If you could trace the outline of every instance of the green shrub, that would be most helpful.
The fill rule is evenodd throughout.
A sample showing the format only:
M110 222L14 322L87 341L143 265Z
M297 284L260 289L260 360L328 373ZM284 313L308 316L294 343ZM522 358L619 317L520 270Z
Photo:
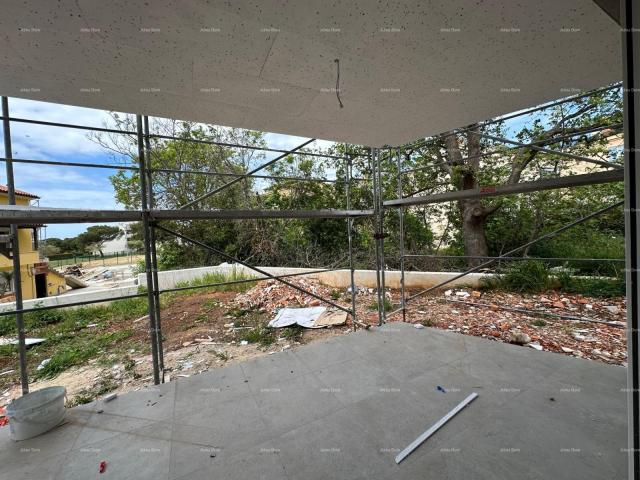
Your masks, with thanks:
M495 277L495 285L499 288L504 290L525 293L536 293L541 292L550 288L552 284L548 266L544 263L539 261L532 260L530 261L514 262L507 267L503 273Z
M393 309L393 305L389 299L385 297L383 301L384 309L385 313ZM378 300L374 300L369 306L370 311L371 310L377 310L378 308Z
M263 346L268 346L274 343L275 341L274 335L272 331L261 326L258 326L254 328L246 331L242 337L242 339L250 343L258 343Z
M574 277L566 276L559 276L560 290L567 293L578 294L595 297L616 297L625 295L625 280L622 275L614 278L608 278L596 277L592 278L584 277Z
M243 292L253 287L256 283L255 281L248 281L255 279L255 277L238 271L234 268L230 274L224 273L208 273L201 277L187 282L180 282L175 286L180 287L198 287L206 285L237 281L243 281L242 283L238 283L225 285L221 285L198 289L209 292L224 292L228 291ZM186 290L181 293L188 294L196 293L196 290Z

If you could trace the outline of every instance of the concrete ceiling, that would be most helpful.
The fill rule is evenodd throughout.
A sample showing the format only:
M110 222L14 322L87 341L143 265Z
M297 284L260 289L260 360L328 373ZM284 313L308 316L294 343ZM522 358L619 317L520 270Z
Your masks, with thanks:
M372 146L395 145L616 81L621 77L619 27L593 0L482 0L400 1L319 0L221 1L44 0L5 2L0 17L0 95L241 127ZM336 58L340 59L342 109L336 97Z

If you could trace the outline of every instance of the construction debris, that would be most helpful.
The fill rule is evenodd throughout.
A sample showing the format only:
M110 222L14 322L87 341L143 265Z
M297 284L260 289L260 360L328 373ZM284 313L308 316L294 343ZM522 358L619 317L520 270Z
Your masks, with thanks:
M515 332L529 335L529 342L515 342L529 347L613 364L626 365L627 358L626 345L626 306L624 297L603 299L551 292L543 294L525 294L490 291L482 292L482 302L475 300L480 297L471 293L465 301L457 300L457 291L466 290L457 288L420 298L408 305L407 320L415 324L427 321L434 327L499 341L512 342ZM451 301L456 304L453 310Z
M14 337L10 338L6 337L0 337L0 346L9 345L16 345L19 343L18 339ZM44 338L25 338L25 344L27 347L41 343L47 340Z
M279 310L275 318L269 322L268 326L272 328L282 328L297 324L309 328L315 328L315 321L326 311L326 307L319 307L296 308L283 308Z
M348 313L340 311L328 311L326 307L315 307L297 308L284 308L279 310L275 318L270 321L268 326L272 328L281 328L297 324L306 328L322 328L346 323Z

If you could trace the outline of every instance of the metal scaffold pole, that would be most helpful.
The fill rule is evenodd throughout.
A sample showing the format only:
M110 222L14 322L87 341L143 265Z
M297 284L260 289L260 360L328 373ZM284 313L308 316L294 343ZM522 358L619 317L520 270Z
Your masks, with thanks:
M147 293L149 317L149 326L152 356L154 384L160 384L160 374L158 356L158 346L155 303L153 291L154 287L152 271L150 221L147 185L147 171L145 158L143 128L141 115L136 115L138 156L141 196L141 202L143 230L143 237L147 286Z
M640 480L640 337L638 317L640 310L640 193L640 157L638 153L640 148L640 7L635 0L621 0L621 22L623 73L624 131L625 210L625 232L627 312L627 349L628 353L627 384L628 414L628 459L629 479Z
M161 382L164 382L164 367L163 344L160 308L160 300L157 259L155 221L149 223L149 242L151 259L153 286L152 290L154 301L154 305L156 329L156 336L158 355L158 361L161 378ZM154 209L154 199L152 177L152 166L150 137L148 116L144 116L143 120L144 124L144 131L147 180L148 205L150 210Z
M383 203L384 199L382 179L382 171L380 153L378 149L378 154L376 158L377 166L377 173L378 177L377 181L378 189L378 198L379 204L378 208L379 222L380 264L380 275L382 302L381 307L382 319L382 323L386 323L386 293L385 270L384 237L385 237L384 230L384 216L385 212Z
M405 253L404 230L404 207L400 205L398 209L399 225L399 243L400 265L400 277L401 303L403 322L406 322L406 311L405 288ZM397 148L397 183L398 181L397 190L398 199L403 197L402 178L402 156L401 149Z
M373 197L374 235L376 250L376 293L378 301L378 325L382 325L386 320L385 304L384 251L384 213L382 203L382 188L380 170L380 150L377 148L371 148L371 173L373 188Z
M382 229L380 223L380 216L379 212L380 206L380 196L377 171L378 165L378 149L371 147L370 160L372 176L373 202L374 214L373 218L374 226L374 232L376 279L376 289L378 317L378 325L382 325L383 321L383 316L382 312L383 304L383 298L381 295L382 284L381 279L381 265L380 240Z
M353 254L353 218L349 217L347 220L348 250L350 277L351 298L352 312L353 328L355 331L357 322L356 305L356 295L355 274ZM346 160L345 171L346 181L345 185L346 199L346 209L351 210L351 188L352 166L352 157L347 156Z
M13 170L11 137L10 128L8 98L3 95L2 100L3 130L4 136L4 145L6 161L6 167L8 202L9 205L16 205L14 175ZM13 273L13 289L15 298L16 310L22 310L23 306L19 240L19 231L18 224L12 223L10 226L10 239ZM20 373L22 393L23 395L29 393L24 323L23 313L16 313L16 324L17 330Z

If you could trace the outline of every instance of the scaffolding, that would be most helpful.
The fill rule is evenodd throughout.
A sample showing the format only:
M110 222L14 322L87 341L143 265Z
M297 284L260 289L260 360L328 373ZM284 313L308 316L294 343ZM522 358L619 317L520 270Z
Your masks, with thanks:
M146 292L122 296L117 299L146 297L149 311L149 328L154 384L163 383L164 375L160 294L171 292L249 282L255 280L235 280L204 285L159 289L156 233L159 231L259 273L263 278L275 280L350 315L354 326L370 327L357 317L354 251L353 241L354 219L365 217L372 219L375 254L376 295L378 325L386 324L387 318L401 313L403 322L407 320L407 304L413 300L499 261L522 259L513 255L536 243L620 206L620 202L593 213L497 257L478 258L481 263L432 287L409 295L405 286L406 260L425 255L405 254L405 210L415 206L455 201L463 199L492 197L579 186L624 181L624 171L619 165L541 146L539 141L524 143L480 133L489 140L509 145L513 149L531 148L573 160L609 167L605 171L496 186L429 194L417 190L404 197L404 177L409 173L438 166L432 163L425 167L405 168L415 150L429 141L467 132L467 128L429 138L412 145L367 149L365 154L371 169L370 178L353 178L353 159L363 154L352 153L345 144L344 155L331 155L303 150L315 140L307 140L290 150L157 134L150 131L148 116L136 115L136 131L10 117L8 98L2 97L5 157L0 158L6 165L10 205L0 206L0 226L10 225L12 237L21 223L38 224L97 222L142 222L145 271L147 287ZM274 275L198 240L166 227L160 223L169 220L196 220L281 219L346 219L347 247L351 305L346 307L290 282L289 277L335 271L341 268L324 268L288 275ZM336 183L336 179L265 175L261 171L287 157L296 154L328 158L344 164L345 210L232 210L226 209L200 210L195 208L202 201L246 179L276 180ZM140 210L123 210L71 209L15 206L13 167L16 163L119 170L137 173L139 177ZM11 148L11 122L131 136L136 141L138 166L13 158ZM149 161L152 152L151 139L182 141L232 148L278 153L276 157L244 173L200 171L152 167ZM216 175L230 180L220 186L175 209L156 209L152 175L157 173ZM385 275L387 269L385 259L385 212L397 210L398 220L400 279L400 307L387 312L388 299ZM0 312L0 316L16 315L21 381L24 394L28 392L25 337L23 315L28 312L114 301L110 298L24 309L19 287L16 291L16 310ZM365 210L352 209L351 186L354 181L371 181L373 208ZM605 92L621 86L615 85L569 98L504 117L511 119L582 98L597 92ZM385 175L396 176L396 198L385 199L384 185ZM19 265L18 242L12 242L14 264ZM544 145L554 144L575 134L546 139ZM587 133L596 133L613 127L605 125L588 129ZM385 171L382 167L383 159L395 165L395 169ZM21 284L19 268L15 267L14 281L16 286ZM477 156L487 158L502 152L496 149ZM486 126L501 120L491 120L480 125Z
M478 131L478 127L483 127L524 116L588 97L595 94L623 88L620 83L556 101L472 126L432 137L408 146L388 148L386 158L390 164L395 162L395 171L390 169L385 172L397 178L396 198L382 201L382 207L374 210L378 225L384 225L384 210L396 210L398 218L398 233L400 276L400 306L387 313L381 312L380 323L384 323L387 318L401 313L404 322L407 318L407 304L413 300L435 291L470 274L487 268L499 261L537 260L537 257L518 257L514 255L544 240L550 239L575 226L588 221L623 205L625 201L620 201L592 213L497 256L469 256L406 254L404 220L406 209L417 206L535 192L624 181L624 168L619 164L540 146L553 144L582 135L610 131L611 136L619 134L623 124L599 125L568 134L559 135L545 139L524 143ZM611 169L591 173L562 176L506 185L489 185L476 188L424 194L425 189L415 190L410 195L404 196L404 175L414 172L437 167L438 161L432 161L426 166L403 168L403 159L409 160L412 152L432 141L470 132L472 128L477 136L509 146L511 150L530 149L572 160L600 166ZM405 286L406 260L417 257L468 259L481 261L477 265L421 291L408 295ZM478 155L463 157L457 162L505 154L504 150L494 149ZM384 280L384 231L376 231L376 238L380 238L382 254L378 263L381 267L380 278ZM604 259L582 258L540 259L573 261L602 262ZM523 309L517 309L522 313L540 315L539 311ZM378 298L384 298L385 285L383 280ZM382 171L379 160L375 164L378 172ZM607 259L614 262L625 262L621 259ZM380 181L372 185L380 189ZM383 196L379 190L377 196Z
M251 282L263 279L272 279L350 315L354 327L370 328L357 317L353 240L354 222L357 218L372 217L375 210L351 209L351 184L367 179L354 177L352 161L361 154L347 152L341 156L307 151L303 148L316 140L311 138L293 149L287 150L258 146L155 134L150 131L148 116L136 115L136 131L10 117L8 97L2 97L2 114L5 154L0 160L5 162L7 175L8 205L0 205L0 226L9 226L14 273L13 277L16 309L0 312L0 316L15 315L17 328L21 386L24 395L29 391L25 340L24 313L86 305L123 299L147 297L149 317L149 334L153 367L153 378L155 385L164 382L164 371L160 295L164 293ZM83 223L90 222L132 222L142 222L145 271L147 287L146 292L121 296L25 309L23 305L17 232L21 224ZM160 222L168 220L210 220L215 219L226 220L249 219L346 219L348 267L350 274L350 306L346 307L290 282L288 278L340 270L334 267L321 268L295 274L275 275L195 239L163 226ZM330 159L344 163L346 208L342 210L333 209L319 210L266 210L258 209L238 210L218 209L202 210L194 209L200 202L223 191L242 180L249 179L336 183L337 179L267 175L258 173L281 160L295 154ZM13 167L15 163L118 170L139 173L140 210L69 209L23 206L16 206ZM11 122L131 136L136 140L138 166L13 158L11 143ZM193 286L160 289L158 277L157 239L155 234L159 231L215 254L227 261L247 267L263 277L256 279L237 280ZM158 168L152 168L149 159L152 151L151 142L153 138L211 145L237 149L246 149L278 153L278 156L244 173L217 172ZM153 185L154 173L198 174L218 176L231 179L222 185L175 209L169 210L155 208Z

